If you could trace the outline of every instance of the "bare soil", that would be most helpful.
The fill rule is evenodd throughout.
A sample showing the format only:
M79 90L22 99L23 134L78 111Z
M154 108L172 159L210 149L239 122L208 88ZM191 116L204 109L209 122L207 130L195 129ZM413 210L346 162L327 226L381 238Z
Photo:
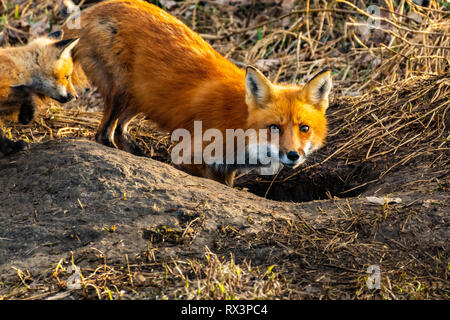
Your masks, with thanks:
M75 264L86 273L95 271L97 266L107 265L127 267L132 279L142 274L159 275L147 269L166 268L175 262L188 264L179 270L195 284L197 278L205 281L205 274L195 274L188 261L204 263L205 255L214 254L222 266L231 262L227 260L231 254L232 264L266 270L273 266L275 278L271 280L263 274L260 281L283 283L284 289L271 288L256 296L268 298L403 298L414 297L441 298L448 295L448 260L449 210L448 195L436 181L408 184L426 178L426 173L407 168L383 183L366 189L359 197L293 203L267 200L248 192L230 188L209 180L190 176L168 165L151 159L141 158L82 139L63 139L32 145L31 149L0 160L0 223L2 227L0 231L0 293L6 297L45 297L60 294L67 289L61 278L70 276L58 268L58 262L64 266ZM125 289L124 298L190 297L191 292L183 287L178 271L163 286L158 281L134 280L132 292ZM383 289L372 291L365 287L366 270L371 264L381 267ZM399 204L372 205L364 196L375 195L386 197L387 193L403 199ZM87 297L96 295L88 288L68 292L64 297ZM288 191L303 198L302 189L309 196L316 192L309 192L306 183ZM234 297L251 298L252 293L234 287ZM132 288L127 276L126 281L110 280L119 288ZM332 177L338 169L326 174ZM257 269L248 269L251 275ZM315 188L314 181L308 188Z

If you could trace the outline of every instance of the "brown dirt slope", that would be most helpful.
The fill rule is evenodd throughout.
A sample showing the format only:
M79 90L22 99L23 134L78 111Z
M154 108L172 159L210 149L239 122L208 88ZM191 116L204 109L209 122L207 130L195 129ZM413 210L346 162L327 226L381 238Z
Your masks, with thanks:
M168 165L149 159L141 158L85 140L65 139L33 145L31 149L11 157L0 159L0 225L0 294L6 298L78 297L217 298L374 298L440 298L448 296L448 200L445 192L424 190L397 193L402 203L376 205L369 203L364 197L295 203L283 203L264 199L247 192L229 188L209 180L189 176ZM378 265L382 271L382 289L373 291L365 286L368 265ZM84 282L80 290L67 290L68 266L73 264L81 267ZM107 289L116 287L114 295Z

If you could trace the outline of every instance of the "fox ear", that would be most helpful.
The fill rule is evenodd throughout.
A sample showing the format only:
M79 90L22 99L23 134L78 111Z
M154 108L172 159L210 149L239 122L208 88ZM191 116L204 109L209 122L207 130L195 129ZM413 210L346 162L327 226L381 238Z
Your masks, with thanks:
M79 40L79 38L71 38L73 39L68 39L59 41L53 44L53 46L60 50L60 58L70 58L72 49L78 44Z
M19 85L14 85L10 86L11 89L17 92L28 92L30 89L30 87L26 85L21 84Z
M260 107L264 107L265 103L270 100L272 89L272 83L258 70L250 65L246 69L245 83L246 87L246 100L248 104L256 105Z
M48 35L49 38L53 39L58 40L62 39L64 34L63 31L57 31L53 32L49 34Z
M301 99L305 102L317 107L324 111L328 108L328 96L330 92L332 87L331 70L324 70L312 78L303 88L301 92Z

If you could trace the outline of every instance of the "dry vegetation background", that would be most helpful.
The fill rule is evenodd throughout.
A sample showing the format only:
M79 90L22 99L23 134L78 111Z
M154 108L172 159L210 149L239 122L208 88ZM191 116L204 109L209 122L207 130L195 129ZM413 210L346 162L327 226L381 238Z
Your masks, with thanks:
M150 1L179 18L210 42L214 48L239 66L254 65L266 73L272 81L302 83L322 69L331 68L334 84L329 114L330 132L327 145L304 167L295 172L283 171L272 179L249 176L239 178L239 186L262 196L277 200L301 201L358 195L379 183L389 181L396 191L431 189L448 193L449 173L449 97L450 22L448 1L429 1L393 0L377 1L271 0L165 1ZM299 297L295 291L283 290L284 283L291 283L288 274L275 274L271 268L261 270L246 262L236 265L232 257L224 260L209 251L204 261L192 263L188 267L167 264L156 274L174 282L168 287L179 288L170 297L176 297L178 292L192 298L284 298ZM81 137L92 138L101 117L101 102L94 89L83 94L81 99L64 107L55 104L41 111L41 115L32 125L22 126L8 121L3 129L13 137L38 142L65 137ZM55 1L1 0L0 44L4 46L26 43L29 39L58 29L67 17L69 9L76 5L86 8L100 1L85 0L79 1L59 0ZM443 247L439 259L432 258L438 271L431 271L426 264L423 272L415 275L397 275L396 284L385 287L377 296L383 298L448 298L448 247ZM91 270L91 288L85 287L84 296L106 298L121 297L119 287L131 287L129 270L107 269L106 263L103 270ZM169 146L168 134L158 131L147 119L135 119L132 133L154 159L168 162L167 150ZM362 295L364 278L356 278L353 285L336 294L330 289L311 296L319 298L373 298L370 294ZM200 296L190 289L183 270L187 267L210 292ZM11 296L27 296L27 273L18 273L22 285ZM449 211L447 196L438 210ZM56 266L56 285L61 286ZM303 241L291 234L294 243ZM308 192L298 186L308 184ZM326 237L312 232L309 236ZM351 237L350 230L342 238ZM161 288L168 285L162 279ZM328 245L319 248L325 252ZM282 244L284 239L274 239Z

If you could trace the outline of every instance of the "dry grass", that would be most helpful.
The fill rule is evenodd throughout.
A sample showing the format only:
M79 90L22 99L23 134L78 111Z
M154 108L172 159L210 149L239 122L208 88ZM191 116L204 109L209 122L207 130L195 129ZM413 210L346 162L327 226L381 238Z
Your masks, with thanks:
M286 292L286 283L272 267L262 270L258 267L254 267L248 262L237 264L232 255L228 258L220 257L206 249L204 258L183 261L175 260L162 262L158 261L148 261L147 257L139 259L133 264L128 263L110 264L102 252L97 252L98 260L105 261L93 267L81 268L80 289L67 288L72 274L68 272L71 262L61 261L56 265L51 275L46 278L34 279L27 271L17 270L19 281L13 285L7 284L9 288L8 293L0 297L4 299L17 298L28 300L41 299L63 299L69 297L80 299L134 299L138 298L157 299L270 299L282 297L281 293Z
M132 258L127 256L121 261L110 261L106 255L98 249L92 248L67 260L60 260L50 269L38 275L32 275L26 270L17 270L17 279L0 285L1 298L10 299L187 299L448 299L450 291L448 279L448 251L434 247L423 247L422 239L404 232L405 238L388 237L380 238L382 228L388 225L399 232L407 224L421 223L420 214L406 207L385 206L379 210L368 210L349 205L341 207L345 214L319 223L310 224L299 215L299 221L275 218L265 226L267 231L251 234L228 226L223 228L214 249L205 248L203 257L190 259L162 258L160 253L172 245L185 246L182 242L173 239L166 241L151 241L147 250ZM368 277L367 268L371 265L381 266L381 289L369 290L366 285ZM78 288L70 287L73 265L81 269ZM271 254L263 253L264 261L260 261L258 250L270 250ZM253 254L253 262L244 257Z

